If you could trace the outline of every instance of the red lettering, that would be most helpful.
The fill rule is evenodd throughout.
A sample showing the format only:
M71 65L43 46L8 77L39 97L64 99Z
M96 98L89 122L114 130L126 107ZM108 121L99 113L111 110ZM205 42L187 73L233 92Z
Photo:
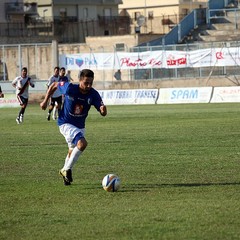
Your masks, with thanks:
M178 64L180 64L181 65L186 64L186 58L181 58L179 59L178 60Z
M150 59L149 62L150 65L154 66L158 65L156 66L161 66L162 64L162 62L161 61L157 61L154 59Z
M170 66L176 65L177 61L175 60L170 59L172 60L167 60L167 65L172 65Z
M216 54L216 58L219 59L223 59L223 53L221 52L217 52Z

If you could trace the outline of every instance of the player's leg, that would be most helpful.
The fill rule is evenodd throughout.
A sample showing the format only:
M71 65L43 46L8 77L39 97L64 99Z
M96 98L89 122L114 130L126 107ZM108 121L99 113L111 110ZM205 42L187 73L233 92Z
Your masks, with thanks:
M55 101L54 98L50 98L49 110L48 111L47 120L50 121L51 113L55 105Z
M61 96L57 98L57 111L59 117L60 113L62 106L62 96Z
M17 117L16 120L17 124L19 124L23 122L24 115L25 111L26 108L28 103L28 99L20 96L18 96L18 100L20 104L21 107Z
M64 166L64 170L72 169L74 165L75 164L82 153L86 148L88 143L87 142L85 138L83 137L81 133L79 133L74 139L73 144L76 146L72 149L69 149L69 158L65 165Z
M59 127L61 133L62 133L66 140L69 149L68 154L65 159L65 162L63 167L59 172L62 177L63 175L64 184L66 185L70 185L73 180L72 177L72 169L74 165L75 164L82 153L87 146L87 142L85 138L84 137L85 133L85 129L79 129L74 126L70 124L64 124Z
M72 170L74 165L77 161L82 153L86 147L87 146L87 142L86 142L85 138L82 138L82 139L77 142L80 142L76 145L86 146L85 147L81 147L82 150L79 149L78 146L76 146L72 149L73 148L69 148L69 151L67 156L66 157L64 166L59 172L62 177L63 175L64 184L66 185L70 185L73 181L72 174Z
M53 120L56 120L58 116L57 114L57 110L58 106L56 101L55 104L55 105L52 112L52 116Z

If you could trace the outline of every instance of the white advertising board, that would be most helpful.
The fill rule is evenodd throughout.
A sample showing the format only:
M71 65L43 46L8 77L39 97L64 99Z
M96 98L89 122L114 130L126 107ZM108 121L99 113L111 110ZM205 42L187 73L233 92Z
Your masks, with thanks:
M157 100L158 94L158 89L133 89L131 90L105 90L99 91L100 94L103 100L104 104L109 105L118 105L147 104L155 104Z
M0 98L0 108L9 107L19 107L19 103L16 98L16 95L14 94L4 94L4 98Z
M211 103L215 103L232 102L240 102L240 87L236 86L237 87L233 86L234 87L214 87L213 94L213 96L211 100Z
M212 48L189 51L156 51L134 52L123 52L101 53L94 52L74 54L63 54L59 56L59 61L60 65L70 70L78 70L86 68L97 69L99 70L104 69L138 69L161 68L184 68L189 67L193 68L198 67L221 66L235 66L240 64L239 51L238 47L225 47L221 48Z
M159 97L157 101L157 104L170 104L189 103L209 103L211 97L212 91L212 87L198 87L194 88L161 88L159 92Z

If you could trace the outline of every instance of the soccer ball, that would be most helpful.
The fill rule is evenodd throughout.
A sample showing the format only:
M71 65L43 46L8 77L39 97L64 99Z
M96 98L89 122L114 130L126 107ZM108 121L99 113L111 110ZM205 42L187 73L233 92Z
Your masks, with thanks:
M119 190L120 186L120 178L115 174L108 174L103 178L102 182L102 186L105 191L111 192L115 192Z

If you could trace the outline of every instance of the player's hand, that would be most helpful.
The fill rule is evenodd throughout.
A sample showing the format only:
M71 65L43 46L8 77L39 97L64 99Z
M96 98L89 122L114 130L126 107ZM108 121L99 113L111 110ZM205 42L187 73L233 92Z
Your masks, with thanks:
M107 114L107 109L105 105L102 105L100 108L100 113L102 116L106 116Z
M46 110L47 106L47 102L44 101L40 103L40 106L42 110Z

